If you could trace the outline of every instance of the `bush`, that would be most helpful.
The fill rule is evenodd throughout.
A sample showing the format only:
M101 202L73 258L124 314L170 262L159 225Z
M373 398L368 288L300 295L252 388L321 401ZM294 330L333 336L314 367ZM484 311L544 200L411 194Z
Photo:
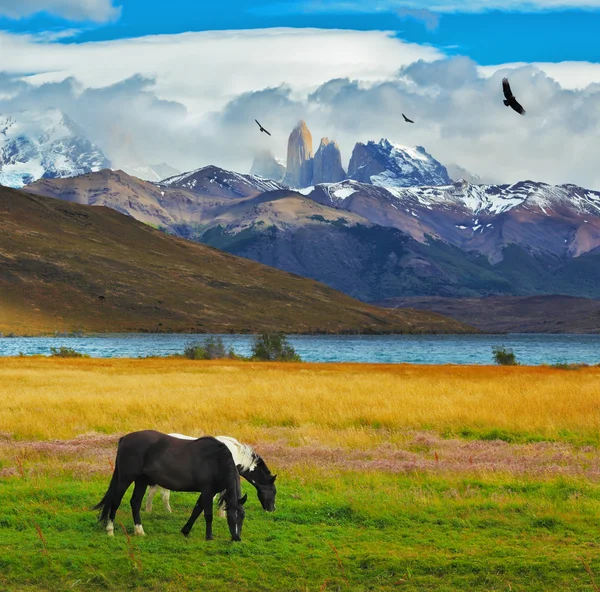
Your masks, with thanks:
M555 369L566 370L578 370L584 368L588 368L589 366L588 364L580 363L572 363L563 362L559 363L551 364L551 368Z
M89 358L90 356L77 351L72 348L62 346L59 348L50 347L51 355L50 353L51 357L72 358Z
M265 361L299 362L302 361L300 357L295 351L293 347L288 341L286 335L282 333L275 333L273 334L263 334L255 337L252 349L252 359L256 360Z
M221 337L209 337L201 343L196 342L188 344L184 351L184 357L193 360L208 360L223 359L227 358L232 359L238 358L231 347L227 352Z
M512 349L508 349L503 346L492 346L492 353L495 363L499 365L508 365L506 366L518 365L515 354Z

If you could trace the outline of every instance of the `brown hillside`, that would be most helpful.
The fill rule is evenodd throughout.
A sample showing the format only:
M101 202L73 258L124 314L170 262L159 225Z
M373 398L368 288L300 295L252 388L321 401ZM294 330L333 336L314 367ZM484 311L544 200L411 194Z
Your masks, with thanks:
M291 332L463 332L471 330L465 325L429 312L406 310L385 310L361 303L319 283L286 273L195 243L172 237L108 208L78 205L0 187L0 331L21 334L81 330L96 332L161 331L192 332L252 332L272 330Z

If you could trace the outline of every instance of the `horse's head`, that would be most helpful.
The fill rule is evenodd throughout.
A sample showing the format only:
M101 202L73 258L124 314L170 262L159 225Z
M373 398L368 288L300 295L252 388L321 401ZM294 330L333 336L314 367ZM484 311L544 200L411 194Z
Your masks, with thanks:
M235 504L228 503L226 509L228 525L231 533L232 541L241 541L241 535L243 523L245 516L245 512L244 505L247 499L247 493L241 498L237 498Z
M272 475L266 483L257 483L256 485L258 497L264 510L271 512L275 511L275 504L276 488L275 483L276 475Z
M251 471L244 471L240 474L251 483L257 490L257 494L262 506L265 511L271 512L275 511L276 486L275 485L276 475L272 475L263 460Z

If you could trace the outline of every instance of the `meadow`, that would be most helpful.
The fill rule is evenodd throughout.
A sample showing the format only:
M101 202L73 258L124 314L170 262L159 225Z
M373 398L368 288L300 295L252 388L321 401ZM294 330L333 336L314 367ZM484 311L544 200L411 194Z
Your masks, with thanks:
M285 364L164 360L5 358L0 362L0 588L10 590L559 590L600 590L600 455L600 368L564 370L540 367L492 367L325 364ZM193 494L173 493L173 515L168 515L156 497L153 514L142 514L147 537L134 537L127 495L119 512L117 536L109 540L90 509L108 486L118 435L147 428L191 434L228 434L254 445L278 477L277 512L263 513L251 485L243 484L249 496L242 544L230 543L224 521L216 520L215 541L204 542L202 517L187 540L179 532L195 501Z

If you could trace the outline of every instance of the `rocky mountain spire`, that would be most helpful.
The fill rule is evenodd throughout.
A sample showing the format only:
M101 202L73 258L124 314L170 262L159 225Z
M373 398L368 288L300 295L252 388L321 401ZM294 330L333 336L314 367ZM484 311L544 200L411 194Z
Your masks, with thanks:
M336 183L346 179L346 174L341 163L341 153L337 142L331 141L327 138L322 138L319 148L315 155L313 165L313 177L312 184L327 183Z
M313 170L312 136L305 122L301 120L291 133L288 140L287 162L286 175L283 183L292 187L306 187L312 185Z

